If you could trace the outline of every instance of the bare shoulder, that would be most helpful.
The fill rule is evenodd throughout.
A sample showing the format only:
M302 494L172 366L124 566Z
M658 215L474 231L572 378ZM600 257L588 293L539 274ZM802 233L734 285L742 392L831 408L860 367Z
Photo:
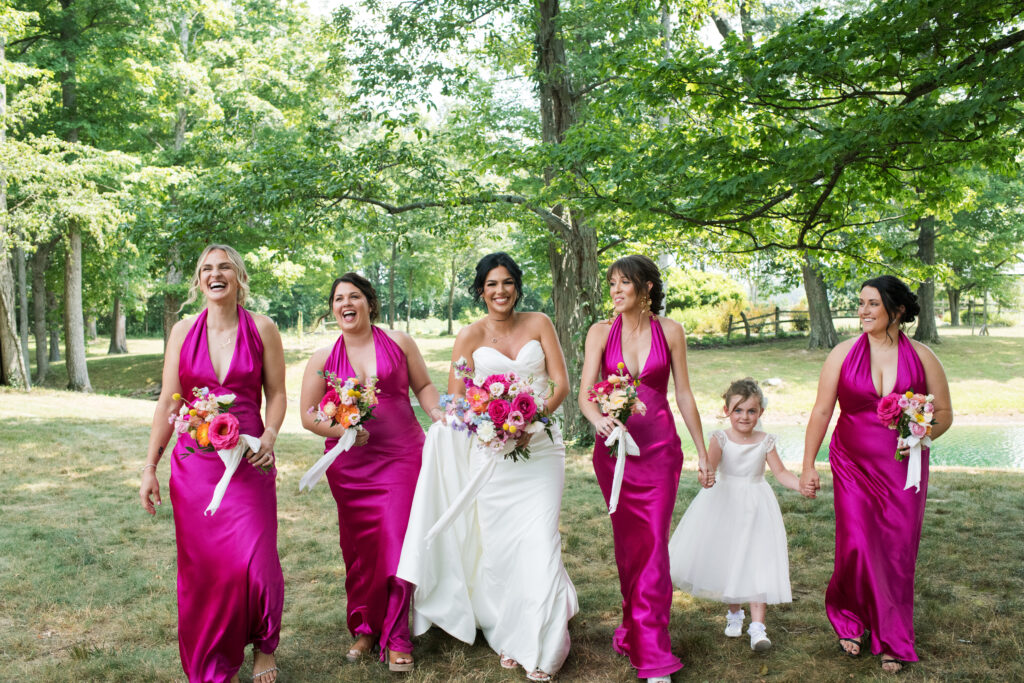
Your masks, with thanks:
M414 339L408 334L403 331L392 329L385 329L384 332L393 341L404 351L408 354L409 350L416 347Z
M612 320L600 320L591 325L588 331L588 337L592 337L602 339L606 339L610 332L612 324Z
M547 331L552 331L555 329L553 323L548 315L542 312L534 311L529 311L520 313L524 321L531 331L534 331L540 334Z
M908 339L922 362L922 363L929 364L941 365L941 362L931 348L925 344L921 342L908 337Z
M275 322L269 317L263 314L255 313L250 313L253 319L261 336L268 334L279 334L278 328Z
M837 344L829 353L827 357L827 362L833 362L837 361L841 362L847 356L859 337L853 337Z
M322 347L315 350L311 355L307 364L310 365L319 365L321 368L325 363L332 350L332 347Z
M685 329L681 323L665 316L657 315L656 318L661 326L666 339L670 342L681 339L685 339Z
M180 320L173 325L168 338L168 346L181 345L191 328L196 322L198 315L193 315Z

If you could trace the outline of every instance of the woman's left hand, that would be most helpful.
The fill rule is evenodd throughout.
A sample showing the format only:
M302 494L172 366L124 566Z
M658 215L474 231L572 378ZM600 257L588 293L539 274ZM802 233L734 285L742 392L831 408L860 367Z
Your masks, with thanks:
M523 430L520 434L516 440L516 447L524 447L528 445L533 436L533 434Z
M898 447L897 451L900 457L899 459L903 460L909 457L911 449L909 445L905 443L901 438L898 442Z
M265 470L269 470L273 465L275 461L273 451L277 436L277 432L271 428L266 428L260 439L260 446L258 451L254 452L250 449L246 458L249 463L255 467Z
M438 407L434 407L429 411L429 415L432 422L439 422L443 420L445 415L443 411Z

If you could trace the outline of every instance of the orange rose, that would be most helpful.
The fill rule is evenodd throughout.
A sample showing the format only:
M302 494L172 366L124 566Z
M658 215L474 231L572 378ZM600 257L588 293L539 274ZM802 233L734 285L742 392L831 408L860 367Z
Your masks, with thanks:
M334 418L335 421L340 424L346 429L352 425L351 416L359 412L358 407L354 405L345 405L343 404L339 406Z
M196 438L197 443L202 447L207 447L210 445L209 434L210 423L204 422L198 426Z

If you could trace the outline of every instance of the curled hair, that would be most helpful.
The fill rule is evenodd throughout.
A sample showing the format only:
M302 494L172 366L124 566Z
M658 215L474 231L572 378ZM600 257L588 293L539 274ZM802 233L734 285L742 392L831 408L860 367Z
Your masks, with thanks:
M482 296L487 276L494 268L505 267L513 278L516 294L513 308L517 307L523 298L522 271L510 255L504 252L496 252L487 255L480 259L476 266L474 279L469 288L469 293L478 303Z
M189 284L189 291L186 299L178 310L179 313L198 299L200 291L200 272L203 262L212 251L221 250L225 252L238 281L237 304L243 307L250 292L249 280L244 261L240 253L231 246L220 244L210 244L203 251L198 258L194 272Z
M762 390L757 381L750 377L745 378L733 381L722 396L727 414L733 397L739 397L741 403L752 397L756 397L763 411L766 406L766 400Z
M664 299L664 291L659 269L652 259L643 255L629 255L615 261L607 270L606 277L609 281L613 273L618 273L633 283L639 298L646 293L650 296L650 312L657 313L661 311ZM651 284L650 292L647 292L647 284Z
M883 275L869 279L862 283L861 288L868 287L875 288L879 293L890 322L897 321L901 325L912 323L920 312L920 306L915 295L906 283L893 275Z
M329 310L333 310L333 301L337 287L342 283L347 283L356 287L366 298L369 308L369 312L371 323L378 322L380 311L380 303L376 292L370 281L358 273L352 272L348 272L337 278L331 286L328 297L328 306Z

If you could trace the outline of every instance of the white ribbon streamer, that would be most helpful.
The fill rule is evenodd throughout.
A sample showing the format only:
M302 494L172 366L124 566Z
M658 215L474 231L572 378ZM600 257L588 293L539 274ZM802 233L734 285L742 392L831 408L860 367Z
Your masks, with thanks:
M627 430L621 426L617 426L605 441L605 445L609 447L617 441L618 445L616 460L611 492L609 499L609 515L613 514L617 508L624 472L626 456L639 456L639 449L636 443Z
M337 457L343 452L347 451L354 445L357 435L358 427L350 427L344 431L334 447L324 454L302 477L299 484L300 492L304 489L310 490L321 479Z
M908 466L906 482L904 491L915 486L916 492L920 492L921 471L922 467L921 463L922 447L931 447L932 443L930 437L926 436L922 437L912 435L904 439L900 438L900 445L910 446Z
M250 435L242 434L235 447L228 449L216 450L224 465L225 471L215 488L213 496L210 503L204 512L204 515L213 515L220 506L231 478L239 465L243 454L247 448L257 453L260 448L260 440Z

